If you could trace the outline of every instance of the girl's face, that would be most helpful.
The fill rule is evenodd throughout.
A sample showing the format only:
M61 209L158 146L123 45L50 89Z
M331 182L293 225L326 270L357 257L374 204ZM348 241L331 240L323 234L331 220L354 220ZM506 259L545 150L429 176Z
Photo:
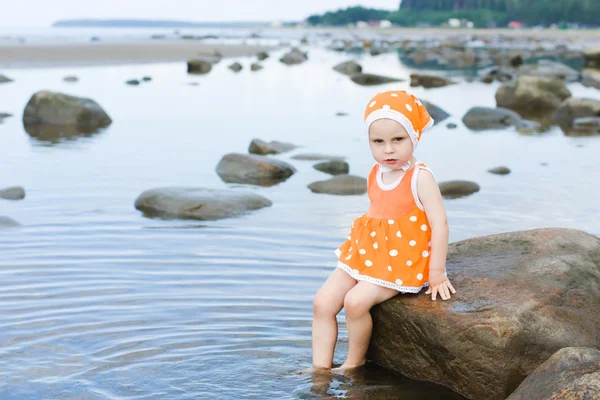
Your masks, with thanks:
M413 150L413 144L407 132L403 126L394 120L388 119L379 119L371 124L369 130L369 140L370 146L374 159L379 163L391 169L398 169L412 158Z

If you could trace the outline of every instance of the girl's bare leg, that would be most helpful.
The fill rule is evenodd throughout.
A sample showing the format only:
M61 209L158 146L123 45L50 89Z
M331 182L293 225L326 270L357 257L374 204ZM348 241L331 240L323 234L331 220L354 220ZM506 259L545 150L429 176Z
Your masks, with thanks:
M347 358L340 369L354 368L365 364L366 358L366 354L370 341L372 330L372 319L370 313L370 309L374 306L391 298L400 293L393 289L378 286L369 282L361 281L350 290L346 295L344 299L344 306L347 322L349 348Z
M331 368L333 363L334 350L338 334L338 326L336 317L343 307L346 294L357 284L357 281L341 269L336 268L316 295L313 302L314 317L312 327L313 368Z

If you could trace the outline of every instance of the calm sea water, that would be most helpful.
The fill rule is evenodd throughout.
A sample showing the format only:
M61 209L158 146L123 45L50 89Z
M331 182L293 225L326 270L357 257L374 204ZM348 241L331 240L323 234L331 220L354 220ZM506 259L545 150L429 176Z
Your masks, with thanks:
M377 90L409 87L407 82L374 88L360 87L330 68L349 56L310 47L310 62L289 68L271 57L262 72L249 72L250 59L238 59L246 68L238 75L227 69L227 59L206 76L188 76L185 63L92 67L1 70L16 82L0 85L0 111L15 114L0 126L0 188L20 184L28 191L25 201L0 201L0 214L20 221L22 227L0 231L0 399L184 399L433 398L460 398L440 388L396 377L374 366L359 377L310 377L296 374L311 365L312 297L335 266L334 249L345 239L352 219L367 210L367 196L337 197L310 193L306 184L328 177L312 168L312 163L288 159L298 152L315 152L347 156L353 174L366 176L372 164L360 122L364 105ZM597 199L600 194L600 137L568 138L557 127L543 134L524 136L511 129L473 133L462 126L459 119L472 105L494 106L495 85L467 82L436 90L413 89L417 95L447 109L453 116L426 134L416 155L433 169L438 180L463 179L479 182L482 191L467 198L446 201L452 241L494 233L544 227L569 227L600 235L600 216ZM290 161L299 171L283 184L253 190L273 200L273 206L238 218L209 222L145 219L132 205L143 190L163 186L228 187L213 171L220 158L228 152L246 152L252 138L288 141L304 147L276 158ZM51 141L32 139L22 128L21 114L31 95L42 88L95 99L115 120L108 129L90 136ZM373 58L359 58L366 71L406 78L411 74L392 53ZM344 361L347 337L342 313L336 362ZM600 91L571 84L573 95L600 99ZM503 164L513 169L509 176L490 175L486 170ZM154 81L135 87L124 85L125 80L150 75ZM62 76L75 74L81 79L79 83L63 83ZM459 129L447 130L446 122L457 122ZM335 117L337 111L349 112L348 117Z

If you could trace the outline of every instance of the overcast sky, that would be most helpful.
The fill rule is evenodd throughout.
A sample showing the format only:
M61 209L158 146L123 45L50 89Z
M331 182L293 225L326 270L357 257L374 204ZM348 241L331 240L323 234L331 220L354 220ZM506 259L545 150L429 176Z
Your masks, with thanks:
M363 5L374 8L397 9L401 0L365 0L361 1L343 0L177 0L3 0L0 9L0 27L39 26L49 26L55 21L61 19L96 18L100 19L113 18L171 19L202 22L207 21L256 21L301 20L312 14L357 5Z

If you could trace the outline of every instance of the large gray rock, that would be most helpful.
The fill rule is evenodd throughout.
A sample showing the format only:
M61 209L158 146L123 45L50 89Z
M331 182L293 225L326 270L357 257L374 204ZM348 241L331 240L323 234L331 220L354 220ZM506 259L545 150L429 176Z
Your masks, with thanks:
M46 126L57 126L70 127L83 130L96 130L110 125L113 122L106 112L94 101L90 99L77 97L55 92L41 91L34 94L26 105L23 116L23 123L25 127Z
M360 74L362 71L362 66L359 64L353 61L345 61L347 62L340 63L333 67L334 70L343 74L351 76L356 74Z
M309 185L308 186L311 191L315 193L320 193L338 195L360 195L367 192L367 180L361 177L349 175L339 175L327 180L314 182Z
M401 79L389 77L373 74L356 74L351 76L351 80L356 83L360 85L366 86L370 86L404 81Z
M527 75L532 76L543 77L560 80L563 80L567 82L576 82L580 80L580 72L560 62L542 59L536 64L532 64L522 65L516 73L521 76Z
M595 68L600 68L600 46L594 46L596 47L591 47L585 50L583 56L584 54L585 65L586 67Z
M293 48L292 50L285 54L283 56L280 60L283 64L290 65L295 65L300 64L308 60L308 58L307 53L305 53L296 48Z
M213 63L203 59L193 59L187 61L187 72L191 74L205 74L209 73L212 69Z
M271 201L259 195L244 191L178 187L165 187L144 191L135 201L135 208L141 211L147 216L168 219L181 219L214 220L232 217L245 212L258 209L272 205Z
M557 109L553 115L554 122L558 124L566 135L572 135L576 136L580 134L576 126L574 126L574 121L579 118L600 117L600 101L594 99L582 98L575 98L571 97L564 101Z
M423 86L425 88L435 88L442 87L450 85L457 83L452 81L451 81L443 77L434 75L418 74L411 74L410 77L411 79L410 86L413 87Z
M441 193L444 198L450 199L454 199L468 196L479 191L480 187L477 183L469 181L455 180L457 181L448 181L439 183L439 188Z
M397 296L373 309L373 332L368 358L380 365L413 379L430 381L444 385L471 399L490 400L503 400L518 387L525 378L559 349L570 346L600 348L600 239L584 232L568 229L539 229L528 231L506 233L464 240L450 245L446 265L449 276L458 293L450 300L433 302L426 294Z
M265 156L248 154L231 153L224 156L217 166L216 171L223 181L230 183L237 183L252 184L264 186L270 186L284 181L296 172L295 168L291 165L282 161L271 158Z
M259 139L253 139L250 144L248 149L249 153L258 155L279 154L293 150L298 147L290 143L281 142L277 141L266 142Z
M522 116L537 116L547 114L553 112L566 99L572 95L562 80L530 76L521 76L515 80L500 87L496 93L496 97L497 106L510 109L516 111Z
M25 198L25 189L19 186L14 186L16 187L11 187L3 189L0 189L0 198L10 200L21 200Z
M8 217L2 216L0 216L0 229L9 228L20 226L20 224L16 221Z
M518 124L521 119L518 113L508 109L502 108L473 107L463 116L463 122L469 129L474 130L500 129Z
M348 163L342 160L331 160L315 164L313 167L317 170L333 175L340 175L349 173L349 167Z
M595 349L567 347L558 351L545 362L533 371L506 400L514 400L548 399L557 400L577 400L600 399L600 351Z

